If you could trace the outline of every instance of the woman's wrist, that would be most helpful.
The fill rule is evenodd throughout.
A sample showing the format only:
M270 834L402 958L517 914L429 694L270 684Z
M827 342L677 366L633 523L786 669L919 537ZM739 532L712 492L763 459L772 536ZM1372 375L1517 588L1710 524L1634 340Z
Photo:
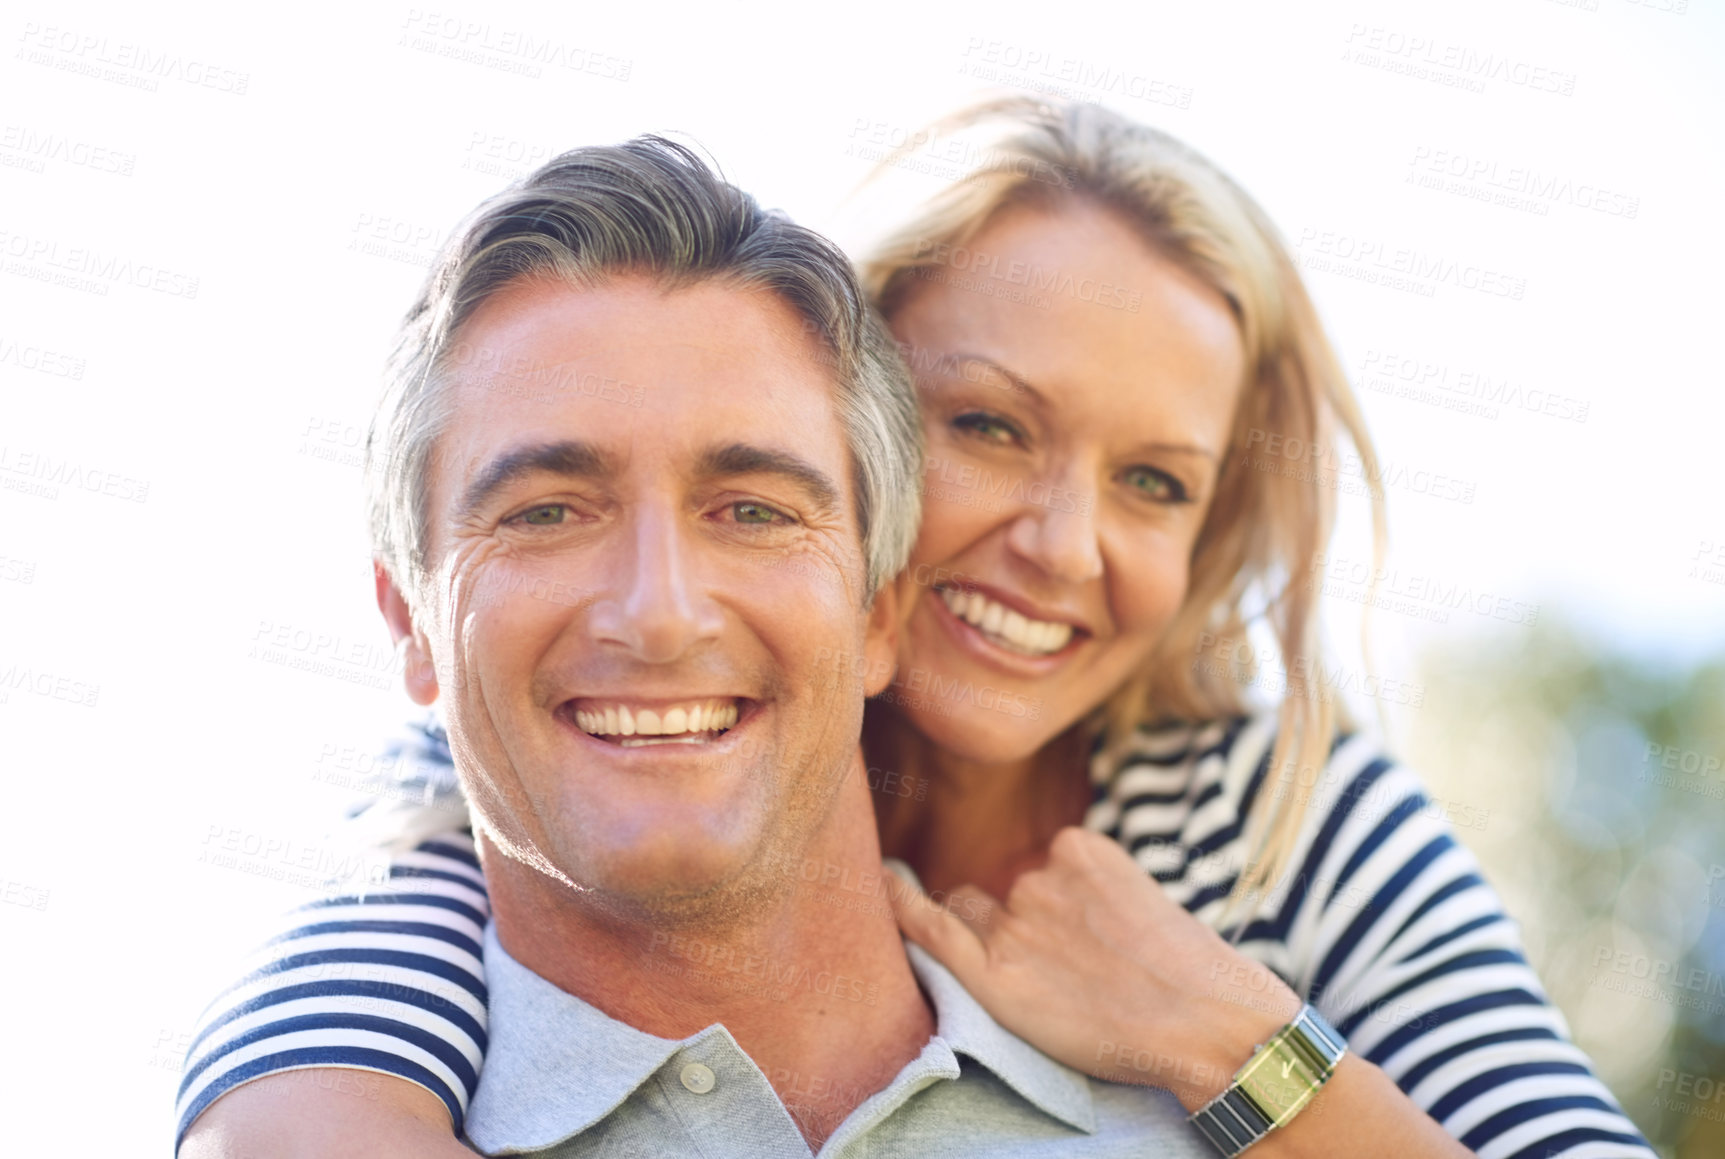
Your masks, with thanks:
M1204 1033L1188 1040L1202 1045L1188 1070L1189 1080L1171 1089L1188 1112L1194 1112L1228 1089L1236 1072L1251 1059L1257 1049L1293 1021L1304 1005L1300 997L1269 970L1255 963L1227 970L1197 1004L1209 1014Z

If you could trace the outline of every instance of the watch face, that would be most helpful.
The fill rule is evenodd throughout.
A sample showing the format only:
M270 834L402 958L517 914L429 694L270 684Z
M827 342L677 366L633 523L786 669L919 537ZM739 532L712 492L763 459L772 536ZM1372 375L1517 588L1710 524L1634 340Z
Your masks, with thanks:
M1271 1120L1279 1123L1291 1111L1302 1104L1319 1084L1317 1077L1298 1055L1284 1044L1278 1044L1253 1067L1250 1073L1241 1077L1238 1084L1258 1105Z

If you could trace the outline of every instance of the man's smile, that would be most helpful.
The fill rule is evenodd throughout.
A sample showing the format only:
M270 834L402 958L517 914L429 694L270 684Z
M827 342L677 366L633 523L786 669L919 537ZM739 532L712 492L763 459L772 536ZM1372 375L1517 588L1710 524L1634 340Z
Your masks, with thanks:
M657 744L700 744L715 740L734 727L751 702L739 697L714 697L677 700L651 700L583 697L568 701L559 709L566 719L572 719L580 730L597 739L629 748Z

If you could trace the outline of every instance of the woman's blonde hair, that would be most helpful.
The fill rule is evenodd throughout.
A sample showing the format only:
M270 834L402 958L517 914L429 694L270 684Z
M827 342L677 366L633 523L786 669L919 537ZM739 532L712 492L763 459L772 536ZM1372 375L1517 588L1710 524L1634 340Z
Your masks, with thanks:
M1248 624L1262 615L1274 635L1287 677L1270 769L1247 820L1249 858L1231 899L1239 905L1275 887L1291 859L1310 795L1274 789L1295 771L1322 770L1346 711L1328 695L1320 662L1318 586L1310 582L1334 524L1336 472L1312 468L1310 447L1333 464L1335 432L1346 432L1370 492L1376 554L1382 558L1385 524L1379 467L1355 399L1285 245L1264 211L1220 169L1177 139L1098 106L1010 96L985 102L935 123L880 164L908 166L920 146L942 139L942 156L962 156L965 171L860 262L864 287L888 319L922 273L974 238L996 214L1011 206L1056 206L1075 198L1103 205L1137 227L1153 250L1216 289L1230 305L1242 335L1247 378L1211 508L1193 550L1188 594L1148 665L1101 706L1090 723L1116 751L1147 720L1207 721L1247 711L1243 689L1259 672L1246 641ZM1292 459L1249 453L1252 447L1301 448ZM1200 662L1206 644L1231 640L1218 662ZM956 149L957 134L984 134Z

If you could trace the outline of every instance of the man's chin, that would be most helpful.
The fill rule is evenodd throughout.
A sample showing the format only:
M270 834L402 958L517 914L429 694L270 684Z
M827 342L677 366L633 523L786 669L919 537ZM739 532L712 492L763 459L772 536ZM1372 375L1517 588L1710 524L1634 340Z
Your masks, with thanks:
M747 915L758 916L772 891L757 841L741 845L726 841L704 840L683 830L664 829L633 843L620 844L612 840L568 850L570 857L557 857L571 881L578 883L586 900L629 922L649 921L657 925L726 925Z

